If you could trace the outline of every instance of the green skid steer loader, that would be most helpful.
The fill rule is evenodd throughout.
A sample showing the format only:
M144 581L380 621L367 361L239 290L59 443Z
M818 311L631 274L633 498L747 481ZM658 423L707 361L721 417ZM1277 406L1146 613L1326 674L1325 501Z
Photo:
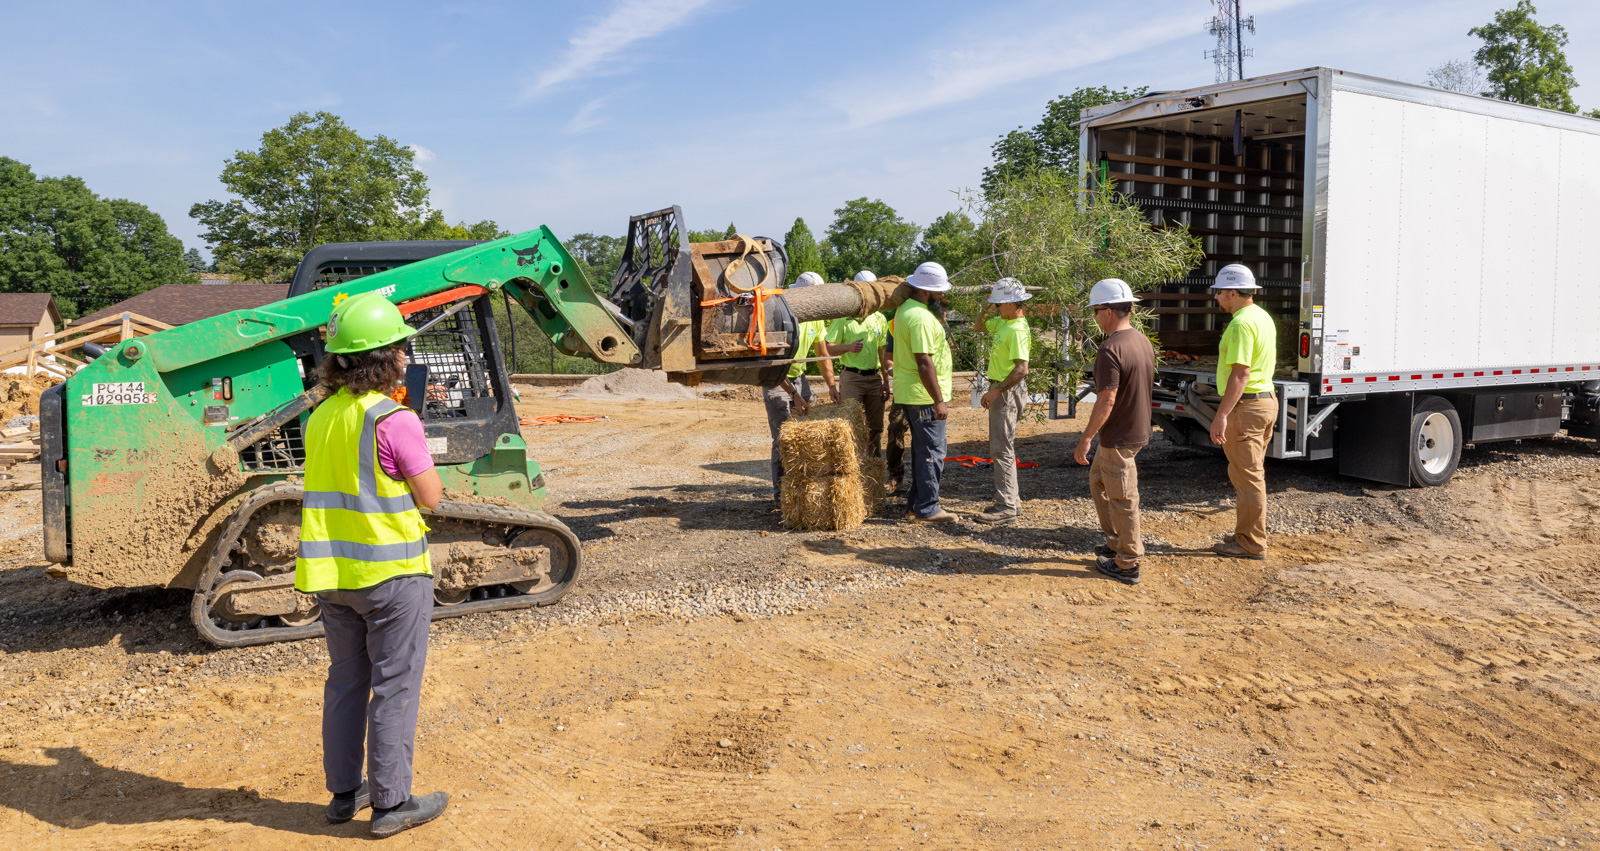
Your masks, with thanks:
M219 646L242 646L321 635L318 601L292 587L299 532L304 421L323 393L314 376L324 356L322 327L335 305L360 292L377 291L395 303L422 332L409 341L405 399L418 412L447 493L429 516L437 618L554 603L570 590L581 569L581 542L563 523L540 510L547 491L540 466L528 458L490 306L493 298L516 303L563 352L612 364L666 370L672 379L691 385L708 375L721 381L773 385L794 359L797 323L889 308L905 297L895 283L830 285L777 295L787 269L782 247L771 240L745 238L690 246L679 207L631 218L622 266L603 297L547 227L488 242L403 242L324 245L308 253L295 272L288 299L258 308L224 314L109 347L84 346L93 362L41 397L42 507L46 555L55 574L94 588L157 586L193 589L192 621L202 637Z

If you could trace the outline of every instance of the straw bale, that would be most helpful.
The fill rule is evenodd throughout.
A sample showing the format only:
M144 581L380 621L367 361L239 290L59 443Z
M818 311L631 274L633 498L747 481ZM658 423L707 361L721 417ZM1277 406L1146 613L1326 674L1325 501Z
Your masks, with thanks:
M789 527L811 530L847 530L859 527L867 515L865 500L866 485L859 473L810 477L794 475L786 469L780 490L780 505L784 524Z
M887 477L887 468L885 460L882 456L872 456L863 463L862 474L866 511L870 514L875 514L883 508L887 501L887 495L885 482Z
M860 404L852 399L842 403L816 406L804 417L792 417L781 426L779 440L779 451L786 477L794 473L806 478L831 475L859 475L866 438L865 418Z

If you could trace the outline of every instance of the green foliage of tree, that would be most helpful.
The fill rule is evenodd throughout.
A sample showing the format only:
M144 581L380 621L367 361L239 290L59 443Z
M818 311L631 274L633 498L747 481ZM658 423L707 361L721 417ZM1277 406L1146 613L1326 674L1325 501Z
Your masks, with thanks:
M783 243L788 262L788 273L784 285L792 284L803 272L811 271L826 276L826 270L822 249L811 231L802 218L797 217L792 227L784 236Z
M1541 26L1535 19L1536 9L1531 0L1519 0L1515 8L1496 11L1492 23L1470 29L1468 34L1482 39L1484 45L1475 52L1474 61L1484 69L1489 85L1484 95L1505 100L1568 112L1578 112L1570 91L1578 85L1563 50L1569 36L1560 24Z
M239 151L225 163L220 179L233 198L194 204L189 214L206 227L203 237L212 245L220 269L263 280L285 279L308 249L323 243L416 238L448 227L428 209L426 177L413 166L414 151L385 136L364 138L333 114L300 112L283 126L266 132L257 151Z
M739 233L734 223L730 222L730 223L722 235L722 239L725 240L732 239Z
M936 261L942 264L954 280L963 282L970 277L984 277L980 262L987 254L986 247L978 231L978 226L962 211L952 211L938 217L927 227L917 247L918 261Z
M827 265L825 278L832 281L850 280L859 270L869 269L878 275L907 275L913 271L917 262L916 241L920 230L916 225L901 218L892 207L880 200L863 197L849 201L834 211L835 218L827 231L827 240L833 256L824 258Z
M1600 119L1600 109L1591 109L1589 112L1585 113L1586 117Z
M563 241L566 248L584 267L584 271L592 286L603 293L608 293L611 282L622 261L626 241L624 237L601 235L586 232L577 234Z
M724 231L714 229L702 230L697 230L691 229L689 232L689 240L691 243L712 242L719 242L732 237L727 235L726 236Z
M208 265L197 248L190 248L183 253L182 258L185 265L189 271L197 274L203 272L208 271Z
M1116 89L1105 87L1088 87L1079 89L1050 101L1040 122L1030 129L1018 128L1005 134L991 147L995 164L984 169L981 185L985 193L991 193L1005 181L1043 169L1055 169L1075 178L1079 171L1079 149L1080 131L1074 125L1083 109L1140 97L1148 91L1147 87Z
M169 233L163 219L144 205L123 199L100 198L77 177L37 177L26 164L0 156L0 292L51 292L65 318L75 318L163 284L198 282L186 264L182 243Z
M422 240L469 240L486 241L509 236L510 232L501 228L492 220L484 220L470 224L463 221L453 225L447 223L441 211L431 210L428 215L404 236L398 238Z
M966 193L966 203L980 221L978 234L983 246L986 277L1016 277L1026 286L1040 288L1029 303L1038 353L1030 362L1029 387L1041 392L1059 378L1064 386L1073 386L1091 363L1092 340L1100 334L1086 300L1093 283L1107 277L1123 278L1135 291L1148 290L1183 276L1204 259L1200 241L1182 229L1153 229L1139 208L1119 195L1110 181L1087 191L1063 171L1051 168L1003 180L988 194ZM951 308L961 315L978 318L991 314L984 291L954 293ZM976 320L956 330L958 335L982 334L985 323ZM1146 328L1148 316L1134 312L1136 327Z

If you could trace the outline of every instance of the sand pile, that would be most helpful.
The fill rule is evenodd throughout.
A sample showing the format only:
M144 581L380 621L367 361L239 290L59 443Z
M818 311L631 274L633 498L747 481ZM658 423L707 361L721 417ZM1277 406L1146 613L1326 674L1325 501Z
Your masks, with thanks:
M41 373L30 379L20 375L10 374L0 374L0 421L4 421L20 415L37 415L39 411L39 397L42 392L57 383L54 379Z
M785 526L814 530L844 530L859 527L867 515L881 508L885 499L884 488L885 466L882 459L867 456L867 430L861 405L852 399L841 403L815 406L803 418L791 418L780 428L779 449L785 471L780 492L780 505Z
M655 400L695 399L699 398L692 389L668 382L666 373L661 371L629 368L625 368L609 374L596 376L583 382L560 396L564 398L595 399L632 399Z

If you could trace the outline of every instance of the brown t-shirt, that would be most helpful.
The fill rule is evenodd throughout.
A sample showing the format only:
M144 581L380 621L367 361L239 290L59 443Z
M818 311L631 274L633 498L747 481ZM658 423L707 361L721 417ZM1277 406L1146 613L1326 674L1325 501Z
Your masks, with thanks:
M1154 350L1148 339L1138 331L1130 328L1110 334L1099 346L1094 369L1095 388L1098 392L1114 389L1118 391L1112 412L1099 434L1100 445L1105 447L1128 448L1143 447L1149 443L1151 426L1151 394L1154 381Z

